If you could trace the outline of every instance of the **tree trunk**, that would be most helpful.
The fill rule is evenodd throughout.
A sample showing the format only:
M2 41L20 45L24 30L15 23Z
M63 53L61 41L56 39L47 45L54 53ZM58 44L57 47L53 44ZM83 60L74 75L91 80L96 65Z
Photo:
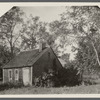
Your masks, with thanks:
M92 44L94 51L95 52L97 61L100 67L100 62L98 53L95 47L93 41Z
M13 48L12 44L10 44L11 54L11 60L13 58L14 54Z
M33 37L32 40L31 49L33 49L34 45L33 41Z
M12 59L14 55L13 46L12 39L13 37L11 32L11 34L10 45L11 55L11 59Z
M32 50L34 47L34 42L33 44L34 40L33 33L30 35L32 35L31 38L32 39L31 48Z

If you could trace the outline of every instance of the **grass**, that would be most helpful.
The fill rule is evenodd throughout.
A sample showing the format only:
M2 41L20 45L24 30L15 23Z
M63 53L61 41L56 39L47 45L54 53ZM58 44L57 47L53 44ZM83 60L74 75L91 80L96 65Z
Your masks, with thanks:
M19 94L17 95L22 94L99 94L100 92L100 85L91 85L89 86L80 86L70 87L66 87L52 88L47 88L39 87L37 88L32 86L30 87L26 87L16 88L18 89L13 88L8 90L0 91L0 95L1 93L2 95L5 94L9 95L7 94Z

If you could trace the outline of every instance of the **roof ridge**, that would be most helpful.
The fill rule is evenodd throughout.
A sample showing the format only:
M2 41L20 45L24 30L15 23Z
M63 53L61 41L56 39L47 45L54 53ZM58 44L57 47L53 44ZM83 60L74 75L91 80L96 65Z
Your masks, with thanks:
M18 67L31 66L42 56L46 51L47 53L47 50L51 49L49 48L50 47L46 48L40 52L39 51L38 49L32 50L31 51L31 52L26 51L28 52L25 51L23 54L22 52L15 56L13 59L3 66L3 68L11 68Z
M27 65L28 63L32 58L34 55L31 56L28 60L25 65ZM37 53L35 55L37 55ZM39 53L39 52L38 52ZM35 57L36 58L36 57Z
M32 65L45 53L49 48L44 49L43 51L41 51L39 55L35 57L34 61ZM32 57L28 60L31 61Z
M40 49L30 49L32 50L28 50L22 51L18 54L22 53L31 51L38 50Z

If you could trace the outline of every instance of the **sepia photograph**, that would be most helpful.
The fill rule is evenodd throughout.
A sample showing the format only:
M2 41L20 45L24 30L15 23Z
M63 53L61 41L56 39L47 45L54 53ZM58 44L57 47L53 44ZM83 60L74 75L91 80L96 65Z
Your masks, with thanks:
M0 4L0 19L0 95L37 95L42 94L40 95L49 94L49 95L56 94L63 94L67 96L69 94L100 94L100 6L95 4L89 5L71 5L64 3L61 5L51 5L45 4L29 6L22 3L22 5L18 5L16 3L9 6Z

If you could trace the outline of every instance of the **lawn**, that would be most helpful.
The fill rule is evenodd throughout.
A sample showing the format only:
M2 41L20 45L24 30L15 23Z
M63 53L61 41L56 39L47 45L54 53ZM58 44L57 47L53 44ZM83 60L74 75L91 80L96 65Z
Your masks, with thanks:
M80 86L70 87L66 87L52 88L42 88L38 87L38 88L32 86L30 87L24 87L15 89L13 88L8 90L0 91L0 95L1 93L2 95L5 94L99 94L100 92L100 85L93 85L89 86Z

